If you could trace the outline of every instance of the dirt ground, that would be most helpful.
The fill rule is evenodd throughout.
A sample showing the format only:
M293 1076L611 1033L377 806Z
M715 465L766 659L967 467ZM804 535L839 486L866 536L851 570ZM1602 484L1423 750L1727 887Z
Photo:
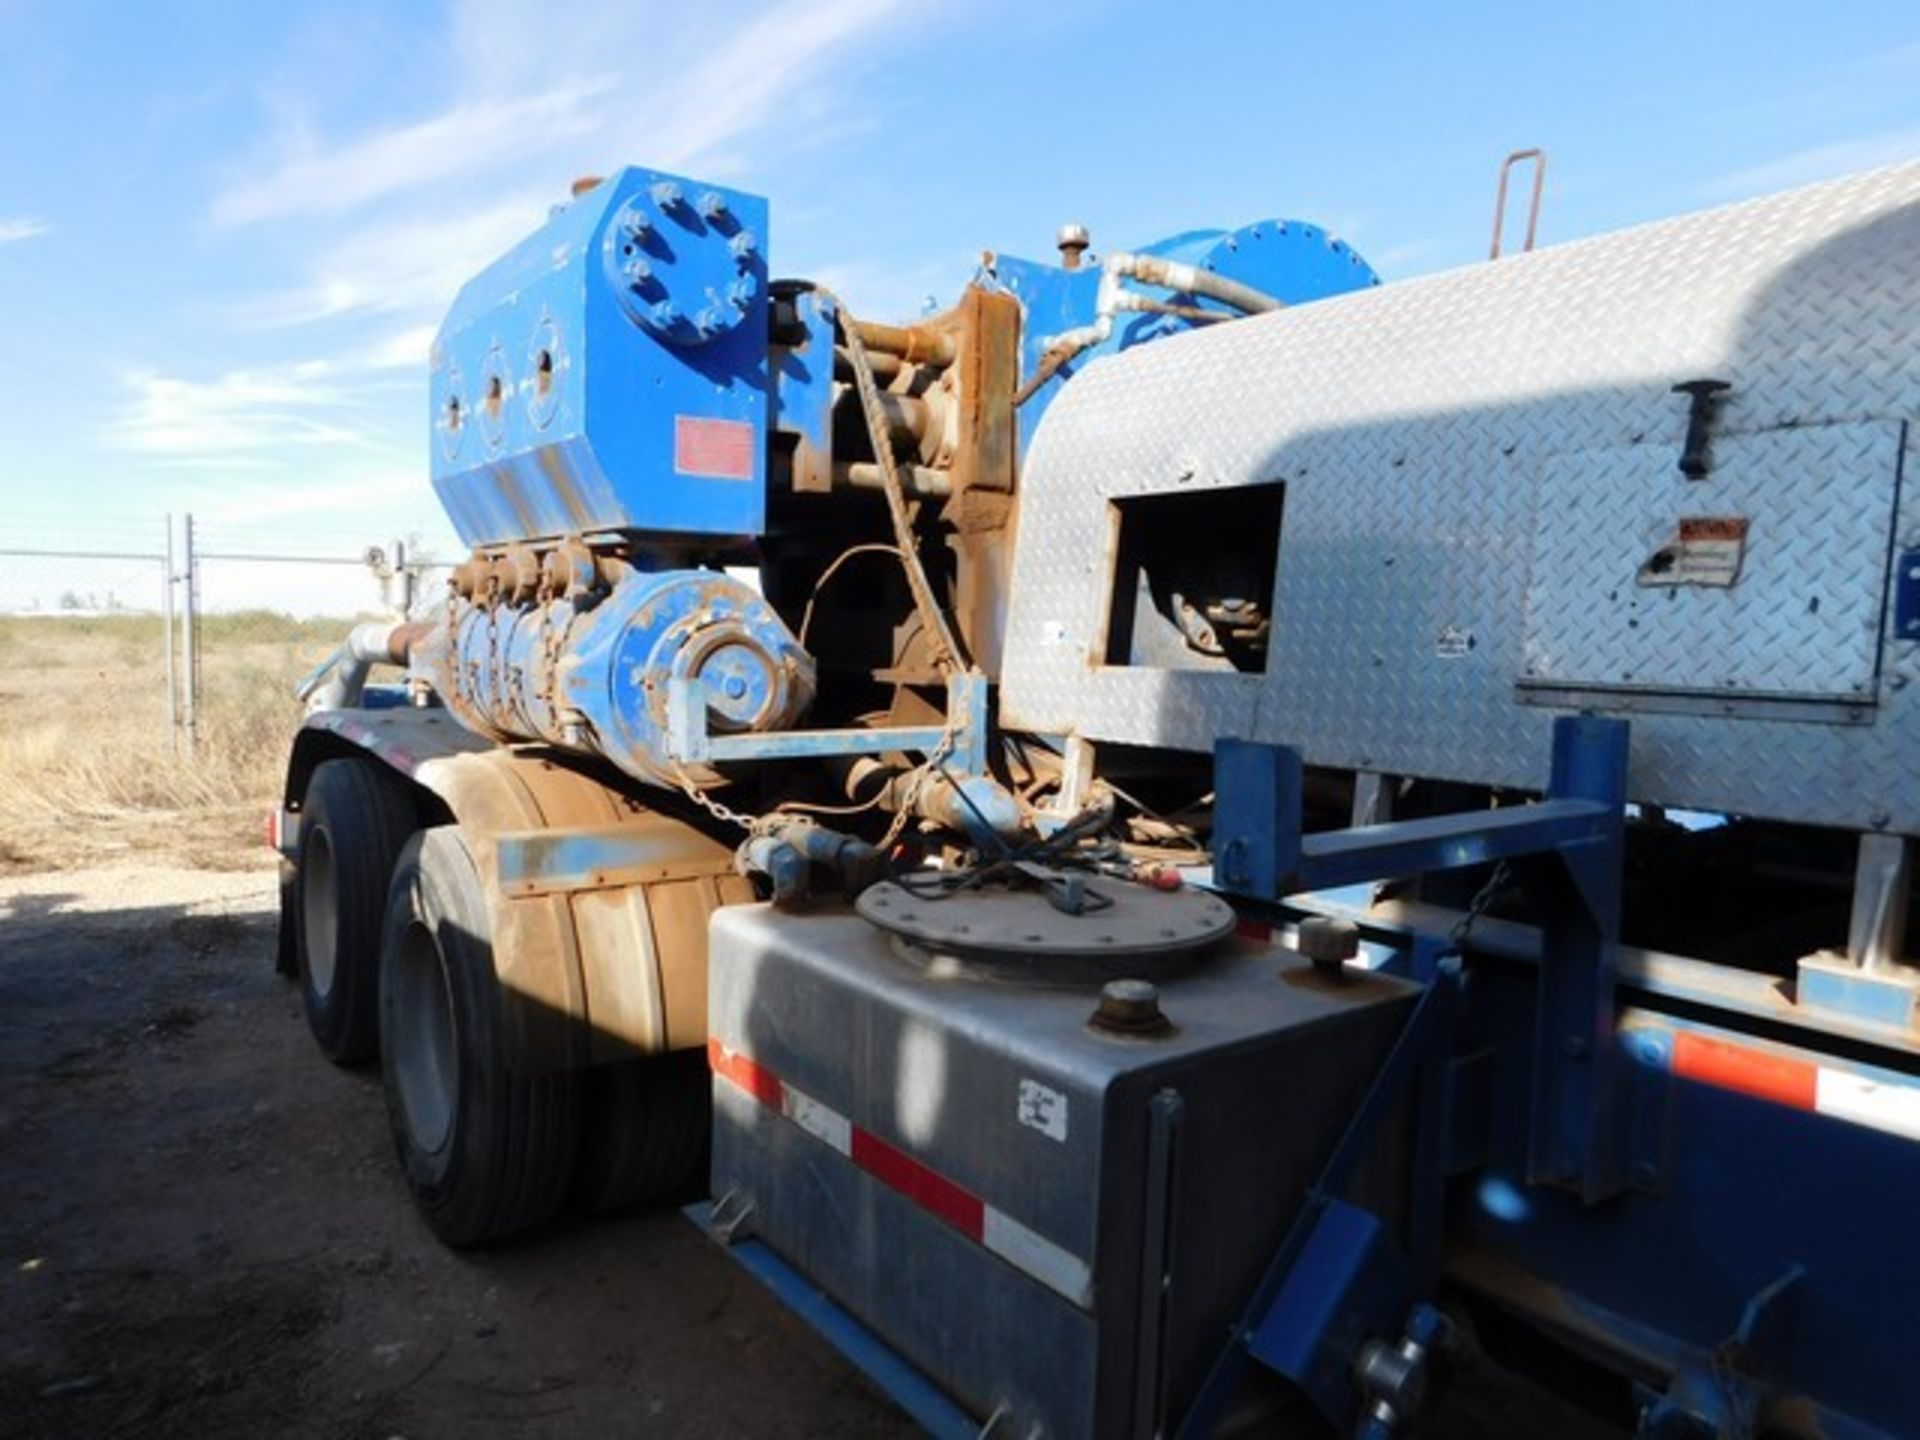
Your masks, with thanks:
M496 1251L453 1255L418 1223L393 1162L378 1074L335 1070L309 1044L296 991L271 972L275 890L271 871L128 867L0 876L0 1436L224 1440L273 1435L332 1440L592 1436L906 1436L918 1432L871 1387L675 1212L567 1224ZM1616 1436L1532 1386L1484 1372L1460 1377L1427 1437Z
M394 1165L377 1074L337 1071L308 1044L296 992L271 972L272 874L123 869L0 879L0 1435L27 1437L340 1437L718 1435L904 1436L915 1432L884 1400L676 1213L576 1224L494 1253L452 1255L416 1221Z

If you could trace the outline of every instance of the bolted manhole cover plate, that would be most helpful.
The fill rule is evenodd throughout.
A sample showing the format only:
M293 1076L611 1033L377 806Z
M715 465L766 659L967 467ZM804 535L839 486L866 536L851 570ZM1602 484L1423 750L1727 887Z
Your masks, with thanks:
M1231 906L1210 892L1189 888L1170 892L1100 875L1084 875L1087 908L1080 914L1065 913L1035 886L984 886L933 897L889 880L870 887L857 898L857 911L876 926L932 950L962 955L1094 959L1185 954L1212 944L1232 932L1237 918ZM929 871L917 876L919 884L936 884L943 872Z

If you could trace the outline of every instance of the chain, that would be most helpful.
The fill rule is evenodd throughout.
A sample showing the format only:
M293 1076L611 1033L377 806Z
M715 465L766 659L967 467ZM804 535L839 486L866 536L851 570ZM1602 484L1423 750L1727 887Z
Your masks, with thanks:
M956 722L950 715L948 722L935 746L921 766L917 770L910 786L903 787L900 804L877 848L883 853L890 851L912 819L918 788L937 772L941 764L953 749L957 736Z
M1485 913L1498 893L1512 876L1509 863L1503 860L1497 863L1483 884L1471 899L1466 912L1449 933L1448 949L1451 954L1461 954L1475 924Z
M765 817L757 817L737 811L708 795L695 784L682 768L676 767L676 772L680 787L687 797L719 821L739 828L751 834L758 830Z
M942 762L952 751L957 740L957 725L950 720L926 760L915 770L913 786L903 789L901 803L878 847L883 852L892 848L913 816L914 790L938 771ZM679 786L687 798L718 820L753 835L779 819L778 815L756 816L735 810L710 796L698 786L682 767L675 767Z

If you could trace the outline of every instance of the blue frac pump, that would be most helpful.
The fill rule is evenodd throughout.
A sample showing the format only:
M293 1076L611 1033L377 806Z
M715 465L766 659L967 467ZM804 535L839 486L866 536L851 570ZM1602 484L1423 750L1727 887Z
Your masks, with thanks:
M416 667L459 718L496 741L535 740L601 757L648 783L702 789L722 782L708 738L790 731L814 701L820 667L843 677L821 719L836 728L875 708L892 682L929 686L947 732L978 730L982 689L947 680L997 671L1004 547L1017 459L1055 393L1103 356L1166 337L1378 282L1352 249L1315 226L1289 220L1186 233L1136 252L1089 260L1082 231L1063 231L1060 265L989 256L955 310L900 326L852 319L838 298L808 284L771 279L767 201L689 178L632 168L580 186L541 228L463 288L432 347L433 484L472 558L459 569L447 624L414 644ZM906 625L881 604L847 604L817 593L827 566L869 544L911 553ZM1016 823L1016 811L980 770L977 745L952 762L997 826ZM863 733L815 738L814 754L872 754L899 746L869 725ZM948 816L952 787L922 788L918 802ZM794 632L812 606L820 666ZM734 746L733 759L790 752Z
M283 955L329 1056L383 1059L396 1146L428 1224L454 1245L494 1240L559 1212L708 1191L697 1218L934 1434L1079 1437L1247 1434L1262 1420L1381 1440L1424 1431L1438 1377L1479 1352L1657 1440L1920 1435L1920 1387L1902 1324L1920 1274L1906 1198L1920 1193L1920 973L1908 935L1920 822L1919 164L1384 287L1350 247L1309 222L1279 218L1100 253L1071 225L1047 262L987 253L948 310L882 320L772 266L769 204L737 190L642 168L580 183L540 229L465 286L432 348L432 480L466 548L443 607L356 633L295 744L281 813ZM1464 1416L1438 1433L1563 1433ZM406 663L406 687L365 687L378 661Z

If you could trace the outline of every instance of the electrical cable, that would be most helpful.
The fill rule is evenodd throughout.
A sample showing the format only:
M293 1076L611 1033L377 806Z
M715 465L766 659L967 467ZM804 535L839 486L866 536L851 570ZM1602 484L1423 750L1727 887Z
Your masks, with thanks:
M876 542L853 545L841 552L822 572L813 585L804 609L796 638L799 647L805 648L816 601L826 584L845 562L866 553L883 553L900 556L899 547Z

